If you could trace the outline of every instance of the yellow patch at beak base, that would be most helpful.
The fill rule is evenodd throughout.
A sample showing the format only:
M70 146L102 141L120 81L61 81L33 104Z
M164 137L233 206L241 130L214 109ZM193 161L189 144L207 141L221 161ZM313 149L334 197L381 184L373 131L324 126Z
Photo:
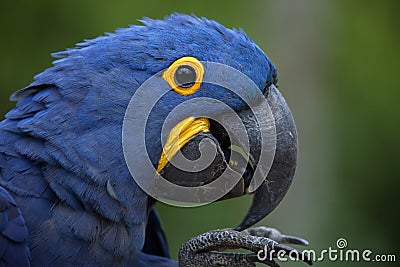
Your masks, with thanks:
M162 154L159 160L157 170L158 174L166 165L169 161L187 142L197 134L201 132L208 132L210 127L209 119L205 118L200 118L188 117L180 122L174 126L170 132L167 140L163 148Z

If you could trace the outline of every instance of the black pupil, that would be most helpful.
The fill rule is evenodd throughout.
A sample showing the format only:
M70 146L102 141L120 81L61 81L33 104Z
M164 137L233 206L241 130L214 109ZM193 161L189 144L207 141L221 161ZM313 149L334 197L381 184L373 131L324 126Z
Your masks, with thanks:
M186 88L190 87L194 85L196 80L196 73L194 69L190 66L186 65L183 65L179 66L175 73L175 80L178 86L185 88Z

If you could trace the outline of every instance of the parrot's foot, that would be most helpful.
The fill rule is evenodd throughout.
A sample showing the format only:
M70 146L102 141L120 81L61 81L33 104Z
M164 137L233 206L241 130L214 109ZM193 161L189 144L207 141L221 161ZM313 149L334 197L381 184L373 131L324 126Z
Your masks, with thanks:
M280 266L274 260L278 255L296 255L298 259L312 265L311 259L300 251L285 245L281 244L265 236L271 236L289 243L298 244L307 244L307 241L299 238L284 236L277 231L270 228L258 227L239 232L232 229L216 230L210 231L202 234L189 240L182 245L179 254L179 266L192 267L196 266L200 267L217 266L225 266L254 267L256 262L262 263L274 267ZM222 252L228 249L244 249L254 252L252 253L228 252Z

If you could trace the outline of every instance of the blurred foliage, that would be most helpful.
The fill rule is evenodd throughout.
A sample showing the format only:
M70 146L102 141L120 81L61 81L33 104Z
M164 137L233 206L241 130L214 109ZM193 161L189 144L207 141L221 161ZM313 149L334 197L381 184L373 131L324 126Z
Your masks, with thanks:
M299 166L297 176L289 193L280 206L261 223L280 228L284 232L301 235L311 240L311 247L320 250L334 246L339 237L347 238L350 248L370 249L376 253L396 253L400 257L397 241L400 236L398 224L400 178L398 168L399 157L400 117L398 79L397 73L400 69L400 41L398 12L400 5L398 1L264 1L173 1L151 0L138 2L117 0L113 1L85 0L55 1L45 0L27 1L17 0L0 2L0 19L2 30L0 45L0 114L4 114L15 105L7 100L11 93L29 84L33 76L51 65L50 53L70 47L86 38L92 38L114 29L136 23L142 17L161 18L173 12L192 13L214 19L229 27L243 28L273 60L280 71L280 86L291 107L297 122L300 140ZM193 209L179 208L158 204L174 259L182 242L195 235L211 229L235 226L241 220L250 202L250 197L245 197ZM361 265L369 263L332 263L326 260L317 266ZM283 266L297 266L298 263L284 263Z
M332 91L336 101L336 110L335 124L337 128L337 144L340 149L338 156L338 183L341 190L337 205L342 208L334 210L336 216L343 218L331 227L332 231L336 228L345 230L344 234L350 238L355 247L368 247L377 252L399 252L398 240L400 233L398 225L399 217L399 196L397 192L400 185L399 165L400 110L398 102L400 95L398 77L400 66L400 38L398 13L400 1L387 1L355 2L347 1L341 5L341 19L337 23L333 33L337 38L332 49L337 50L332 54L333 70L331 80L335 85Z

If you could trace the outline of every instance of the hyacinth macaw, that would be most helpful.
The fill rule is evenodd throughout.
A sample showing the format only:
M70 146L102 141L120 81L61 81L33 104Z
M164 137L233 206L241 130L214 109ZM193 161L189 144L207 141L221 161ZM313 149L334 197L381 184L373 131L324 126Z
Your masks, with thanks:
M277 74L275 67L261 49L240 30L230 30L214 21L187 15L174 14L162 20L142 19L143 26L133 26L78 44L75 48L53 54L57 59L51 67L40 73L30 85L12 95L10 100L17 101L16 107L7 113L0 125L0 266L252 266L257 262L278 266L273 259L260 260L252 253L220 252L226 249L241 248L256 252L264 248L287 251L295 250L279 243L306 244L306 240L281 234L270 228L249 228L267 215L280 201L287 191L295 172L297 152L297 139L294 121L286 103L276 86ZM274 116L276 131L276 148L274 161L266 179L254 193L252 205L242 222L234 229L214 230L195 237L182 245L178 262L171 260L160 221L154 207L155 199L147 194L132 178L124 157L122 143L122 126L127 107L135 91L149 78L164 69L171 70L158 79L173 88L155 105L155 115L148 120L151 126L146 133L146 146L154 168L173 182L187 182L186 187L212 179L215 174L205 171L191 179L188 173L179 171L166 160L160 165L163 149L160 137L162 121L176 104L190 98L205 96L212 97L224 102L237 112L250 132L250 153L257 152L257 135L264 130L256 125L242 100L214 85L202 84L197 70L189 64L178 64L182 58L190 58L195 63L208 61L224 64L240 71L252 80L268 103ZM219 148L218 160L212 166L230 168L228 141L224 139L224 131L210 120L203 119L206 129L191 134L179 148L188 157L198 152L195 147L203 138L210 138ZM246 195L254 167L258 164L257 155L250 155L252 162L247 158L242 167L246 170L237 186L222 199ZM208 75L205 67L203 75ZM176 89L170 84L176 83Z

